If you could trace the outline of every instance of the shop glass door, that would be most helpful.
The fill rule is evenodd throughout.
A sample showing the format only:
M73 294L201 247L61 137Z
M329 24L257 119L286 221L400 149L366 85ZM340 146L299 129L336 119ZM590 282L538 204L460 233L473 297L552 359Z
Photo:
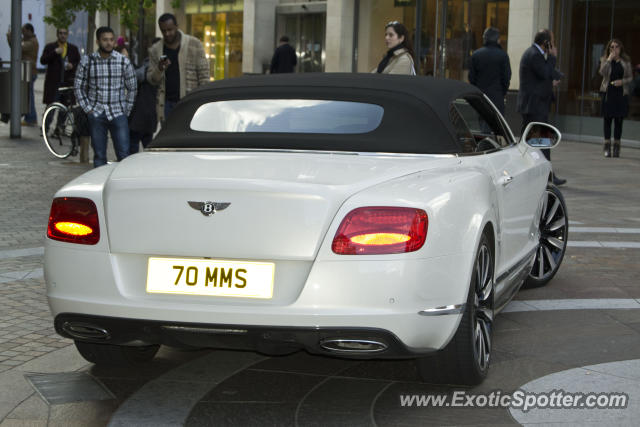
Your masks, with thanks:
M506 51L507 47L509 0L419 0L418 7L406 7L404 11L404 21L412 34L419 34L415 27L415 11L418 10L421 15L419 32L420 40L418 74L435 76L467 81L470 57L474 50L482 47L482 34L488 26L497 27L501 33L501 45Z
M295 49L298 56L298 62L295 72L323 72L325 63L325 48L324 44L325 34L326 15L323 13L306 13L304 14L280 14L277 18L277 23L276 46L281 36L286 35L289 37L291 46Z

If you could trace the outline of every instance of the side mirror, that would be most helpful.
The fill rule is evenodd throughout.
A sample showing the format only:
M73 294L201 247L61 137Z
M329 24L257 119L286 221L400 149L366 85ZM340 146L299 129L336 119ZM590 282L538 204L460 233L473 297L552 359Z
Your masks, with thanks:
M546 149L553 148L558 145L561 139L561 134L558 129L553 126L552 125L540 122L530 122L523 132L522 139L525 143L531 147Z

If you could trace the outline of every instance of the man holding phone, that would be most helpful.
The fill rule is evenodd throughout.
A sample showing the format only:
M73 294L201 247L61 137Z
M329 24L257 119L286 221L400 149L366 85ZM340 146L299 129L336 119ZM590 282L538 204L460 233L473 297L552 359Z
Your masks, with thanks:
M160 16L158 20L159 27L163 35L163 39L153 44L149 50L149 65L147 73L147 81L158 88L157 97L157 111L158 119L163 122L180 99L195 88L208 82L210 77L208 61L205 56L205 52L201 42L196 38L185 34L178 29L177 22L174 15L167 13Z
M559 82L560 73L555 70L557 51L552 42L553 38L550 30L544 29L536 32L533 45L524 52L521 58L519 71L520 81L520 89L518 95L517 110L522 116L522 125L521 132L523 132L527 125L532 122L542 122L547 123L551 104L554 98L553 89ZM567 180L557 177L554 172L553 181L554 185L563 185ZM543 153L547 159L551 161L549 149L542 149Z

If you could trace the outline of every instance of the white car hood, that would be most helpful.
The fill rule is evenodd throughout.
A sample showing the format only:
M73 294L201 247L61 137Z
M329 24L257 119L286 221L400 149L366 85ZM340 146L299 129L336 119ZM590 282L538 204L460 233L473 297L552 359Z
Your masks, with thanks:
M111 252L222 258L313 260L324 236L338 209L347 198L365 188L422 170L450 166L458 161L454 156L416 156L270 152L145 152L127 158L116 167L104 187L104 206ZM190 206L189 201L231 203L227 208L208 216Z

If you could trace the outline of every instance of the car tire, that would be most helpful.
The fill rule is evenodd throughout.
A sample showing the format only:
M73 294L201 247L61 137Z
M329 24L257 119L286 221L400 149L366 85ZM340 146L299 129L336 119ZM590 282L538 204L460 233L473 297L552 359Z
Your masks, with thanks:
M493 306L494 294L494 270L493 253L487 236L483 234L477 250L467 300L461 321L453 338L445 348L432 355L417 359L417 366L421 379L426 382L439 384L472 385L480 384L486 377L490 361L494 312Z
M122 365L120 366L134 365L149 361L153 359L159 349L160 345L142 346L126 346L75 341L76 348L85 360L98 365Z
M569 225L566 205L562 194L558 188L552 184L548 184L546 190L540 219L539 232L539 245L536 251L535 259L531 270L522 288L536 288L546 285L555 275L559 269L566 251Z

